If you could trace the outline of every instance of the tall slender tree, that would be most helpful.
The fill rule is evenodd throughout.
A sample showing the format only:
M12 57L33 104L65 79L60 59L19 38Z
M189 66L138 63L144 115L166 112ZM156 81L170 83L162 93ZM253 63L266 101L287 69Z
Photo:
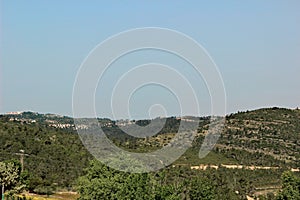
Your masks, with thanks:
M12 188L17 185L20 175L20 169L12 162L0 162L0 181L1 187L2 199L4 199L4 194L6 189L8 188Z

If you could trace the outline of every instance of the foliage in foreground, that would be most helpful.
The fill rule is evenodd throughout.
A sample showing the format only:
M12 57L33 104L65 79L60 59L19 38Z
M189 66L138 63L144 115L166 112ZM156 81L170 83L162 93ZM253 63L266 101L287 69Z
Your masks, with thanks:
M119 172L104 165L97 161L91 161L86 175L79 178L76 185L77 190L80 194L80 200L101 199L146 199L161 200L166 199L173 200L185 198L210 200L217 199L214 186L208 179L204 179L201 177L195 177L191 179L186 179L182 176L180 180L167 180L168 175L164 170L156 173L131 173Z
M26 186L26 172L21 172L21 167L19 162L12 160L14 161L10 161L0 162L0 180L1 190L0 192L2 192L2 188L7 194L10 194L22 191Z
M282 174L282 190L278 195L277 200L299 200L300 198L300 178L298 178L292 173L293 172L287 171Z

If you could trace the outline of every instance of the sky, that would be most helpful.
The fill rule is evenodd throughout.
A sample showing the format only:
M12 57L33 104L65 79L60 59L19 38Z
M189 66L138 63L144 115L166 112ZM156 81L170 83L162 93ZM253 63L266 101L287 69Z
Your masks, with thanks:
M26 1L2 0L0 4L0 113L29 110L44 113L53 113L72 116L72 92L77 73L84 60L97 45L113 35L130 29L146 27L159 27L175 30L185 34L192 38L204 47L218 67L223 80L226 93L226 112L230 113L245 110L274 106L292 108L300 107L300 1L296 0L237 1L175 1L86 1L30 0ZM173 66L191 82L200 100L201 114L207 116L210 112L210 103L209 94L202 79L193 76L193 72L188 65L174 56L164 53L146 50L129 55L114 64L103 79L104 83L102 87L98 86L95 95L95 102L98 116L114 118L110 107L111 97L110 93L117 82L118 78L138 64L147 63L154 61ZM131 114L130 118L149 118L167 112L168 116L182 114L177 106L181 103L169 89L156 85L147 85L134 92L127 106ZM127 99L119 98L116 104L127 102ZM125 114L120 113L120 118L126 118Z

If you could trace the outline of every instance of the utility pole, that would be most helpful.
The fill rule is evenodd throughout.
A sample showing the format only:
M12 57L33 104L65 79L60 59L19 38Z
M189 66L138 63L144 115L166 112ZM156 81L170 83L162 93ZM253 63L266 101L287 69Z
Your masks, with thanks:
M21 154L20 155L21 169L21 172L23 172L24 168L24 153L25 151L24 150L20 150Z
M4 200L4 183L2 183L2 193L1 191L2 195L2 198L0 199Z
M21 153L15 153L16 155L20 155L21 170L22 173L24 170L24 156L30 156L27 154L25 154L25 151L21 149L20 152Z
M4 200L4 183L2 183L2 200Z

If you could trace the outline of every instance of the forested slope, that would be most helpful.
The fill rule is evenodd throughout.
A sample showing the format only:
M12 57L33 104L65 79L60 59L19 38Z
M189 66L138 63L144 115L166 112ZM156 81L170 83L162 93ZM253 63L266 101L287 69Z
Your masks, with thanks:
M203 164L219 165L224 164L231 164L265 166L275 166L281 169L266 172L262 171L250 172L223 169L215 175L221 180L229 184L233 181L240 180L248 184L246 192L253 191L255 187L262 187L268 184L279 185L281 172L294 168L300 168L300 110L296 109L272 108L267 108L256 110L236 113L227 116L224 130L212 152L205 158L200 160L197 155L209 126L210 117L201 117L198 132L191 148L178 160L173 165L186 167ZM92 157L82 144L74 125L73 118L49 114L41 114L29 112L25 112L20 114L0 115L0 161L15 159L20 159L20 150L25 150L24 161L24 169L29 172L29 190L37 191L44 187L63 188L72 186L75 180L84 173L83 169L87 167ZM138 152L152 151L161 147L169 142L177 132L180 122L184 118L169 117L165 126L157 135L144 139L137 139L127 135L118 128L118 124L129 126L133 123L143 126L149 124L151 120L125 121L114 121L107 119L98 119L101 126L105 132L116 144L122 148ZM239 183L235 185L230 187L237 188ZM189 117L188 121L196 117Z

